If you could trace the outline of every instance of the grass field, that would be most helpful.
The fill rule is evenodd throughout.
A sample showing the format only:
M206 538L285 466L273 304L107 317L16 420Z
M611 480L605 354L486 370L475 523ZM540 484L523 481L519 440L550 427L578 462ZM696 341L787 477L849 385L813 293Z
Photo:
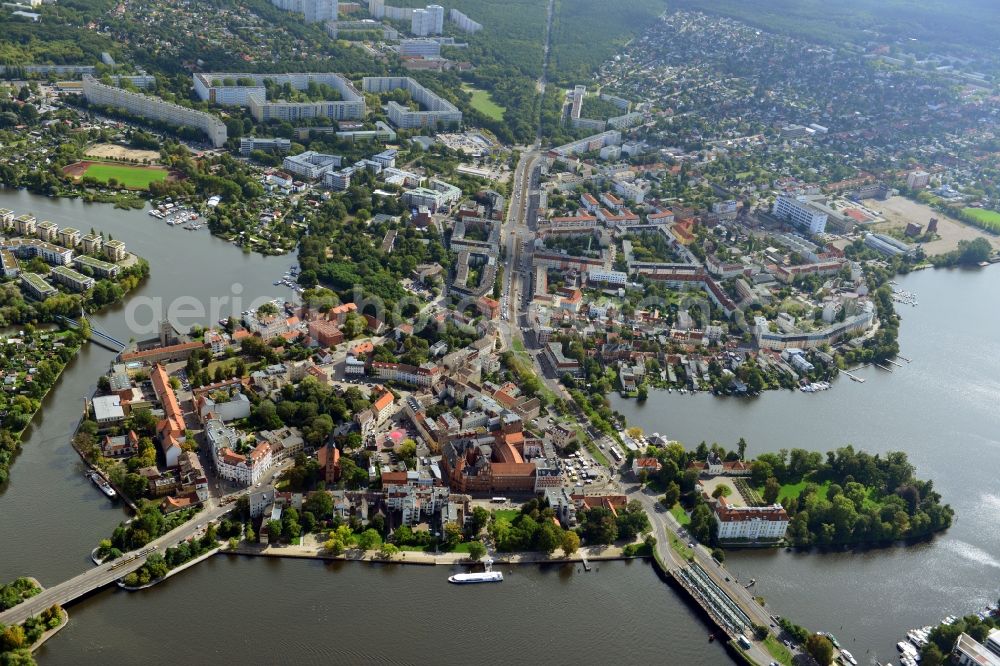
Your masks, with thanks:
M503 509L499 510L495 510L494 514L496 519L504 519L511 522L521 513L519 509Z
M477 111L492 119L499 121L503 119L503 115L506 110L505 108L495 103L489 92L466 86L464 89L472 94L471 105Z
M781 486L778 498L779 503L783 500L798 497L802 492L810 481L804 480L794 484L785 484ZM819 485L820 491L824 496L830 485L830 481L826 481ZM764 487L757 488L759 493L763 494Z
M675 518L681 526L685 526L689 525L691 521L690 517L685 510L680 504L675 504L670 510L670 512Z
M984 209L967 207L962 210L963 214L974 220L976 224L994 233L1000 233L1000 212Z
M794 663L792 654L785 645L778 640L774 635L769 634L765 640L764 644L768 651L775 660L783 666L790 666Z
M147 189L150 183L166 180L169 171L161 168L129 166L130 165L107 163L92 163L87 166L82 175L93 178L102 183L106 183L113 178L121 185L130 189Z

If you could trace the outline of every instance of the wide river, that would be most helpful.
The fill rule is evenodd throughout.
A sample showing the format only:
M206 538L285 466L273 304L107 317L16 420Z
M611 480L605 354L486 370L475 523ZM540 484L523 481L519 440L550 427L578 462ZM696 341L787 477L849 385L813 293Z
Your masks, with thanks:
M516 568L500 586L448 586L446 568L390 566L215 557L149 591L131 594L109 589L70 607L71 623L37 653L42 664L190 663L551 663L681 663L699 666L732 663L718 643L707 643L707 627L646 563L602 563L586 574L572 567ZM87 396L114 357L112 353L89 344L66 370L30 430L6 488L0 488L0 523L6 539L0 551L0 582L29 574L52 585L92 566L87 555L126 516L82 476L82 465L68 442ZM0 190L0 206L89 232L90 228L109 233L151 263L152 277L120 307L95 317L96 326L121 340L152 338L149 325L168 315L183 324L207 323L247 308L254 298L290 295L287 289L271 286L293 262L293 257L266 258L249 254L202 231L192 232L170 227L142 212ZM204 318L184 315L199 306L205 310Z
M856 656L878 654L883 660L896 654L894 643L903 638L906 629L938 622L944 615L969 613L1000 597L1000 383L1000 269L920 271L900 279L901 287L918 295L919 306L897 305L902 317L900 343L902 354L912 361L888 372L872 368L859 372L865 384L840 377L830 391L814 394L787 391L766 393L753 400L654 392L644 405L614 397L613 404L633 424L694 446L703 440L733 448L741 436L749 443L748 454L797 447L824 452L849 443L871 452L906 451L920 478L929 478L957 514L953 527L929 542L914 546L832 554L747 551L729 554L726 565L742 579L757 578L757 593L767 598L778 612L811 629L833 631Z

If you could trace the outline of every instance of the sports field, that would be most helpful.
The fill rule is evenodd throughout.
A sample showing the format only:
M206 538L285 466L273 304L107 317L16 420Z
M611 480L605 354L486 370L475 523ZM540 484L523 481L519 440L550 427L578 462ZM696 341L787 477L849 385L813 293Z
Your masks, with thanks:
M130 189L142 190L147 189L150 183L162 181L168 178L169 171L162 167L137 166L105 162L98 162L86 161L67 166L64 170L66 174L77 179L84 177L93 178L101 183L109 183L112 178L121 186Z
M498 121L503 119L503 115L506 109L494 102L489 92L471 87L467 86L464 89L472 94L471 106L476 110L490 118Z

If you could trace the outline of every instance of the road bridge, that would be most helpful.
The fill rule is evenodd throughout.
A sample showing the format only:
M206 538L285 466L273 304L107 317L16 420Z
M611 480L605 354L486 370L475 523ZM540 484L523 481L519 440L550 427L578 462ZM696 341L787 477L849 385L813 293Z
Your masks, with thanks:
M233 505L227 504L205 510L195 515L193 519L151 542L142 548L125 554L113 561L93 568L56 585L46 588L40 593L7 610L0 613L0 625L19 624L56 604L64 606L115 582L126 575L139 569L153 553L162 551L195 535L201 525L217 519L231 510Z

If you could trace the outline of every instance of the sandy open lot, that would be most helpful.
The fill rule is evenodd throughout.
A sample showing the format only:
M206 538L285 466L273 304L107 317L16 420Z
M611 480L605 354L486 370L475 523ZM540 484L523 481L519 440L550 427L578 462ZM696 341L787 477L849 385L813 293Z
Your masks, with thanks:
M883 231L890 228L905 229L908 222L916 222L925 228L932 217L938 218L938 233L939 239L922 245L926 254L930 256L946 253L956 249L959 241L985 237L995 248L1000 249L1000 238L984 232L974 227L947 218L928 206L896 195L885 201L870 199L863 202L872 210L880 212L886 221L875 225L873 231Z
M151 163L158 163L160 156L159 151L133 149L113 144L95 144L87 149L85 155L90 157L120 159L132 159L140 161L147 160Z

